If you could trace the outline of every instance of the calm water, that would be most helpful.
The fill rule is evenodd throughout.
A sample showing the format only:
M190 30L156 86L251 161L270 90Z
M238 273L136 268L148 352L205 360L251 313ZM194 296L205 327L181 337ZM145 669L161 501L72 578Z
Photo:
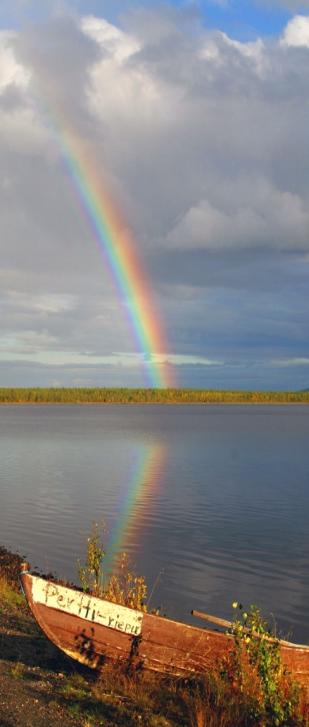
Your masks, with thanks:
M155 587L151 603L170 616L191 621L190 610L194 608L230 618L232 600L258 604L266 616L273 612L279 625L286 633L293 628L293 639L309 643L309 409L303 406L288 407L118 406L55 406L17 407L0 408L0 542L27 555L32 564L76 580L76 561L84 556L86 539L93 520L104 519L108 528L106 539L112 548L129 551L138 572L146 575L150 591Z

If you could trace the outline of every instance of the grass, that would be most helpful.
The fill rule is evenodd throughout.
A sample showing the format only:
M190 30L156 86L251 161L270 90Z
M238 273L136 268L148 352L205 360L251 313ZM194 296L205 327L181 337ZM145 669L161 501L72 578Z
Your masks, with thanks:
M14 679L21 679L24 677L25 671L25 667L23 663L18 661L16 661L16 663L12 666L11 670L11 674Z
M23 595L19 592L12 588L6 577L0 575L0 595L1 593L0 609L7 608L5 609L17 610L25 606L24 599Z
M123 388L38 388L0 388L0 404L291 404L295 403L309 404L309 391L247 391L176 389L162 389L140 388L133 389Z

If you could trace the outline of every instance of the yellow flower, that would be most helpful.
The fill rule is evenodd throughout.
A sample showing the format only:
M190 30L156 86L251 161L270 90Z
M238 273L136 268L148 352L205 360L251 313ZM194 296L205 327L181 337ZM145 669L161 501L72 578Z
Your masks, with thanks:
M238 602L236 601L235 600L232 604L232 608L234 608L234 609L238 608Z

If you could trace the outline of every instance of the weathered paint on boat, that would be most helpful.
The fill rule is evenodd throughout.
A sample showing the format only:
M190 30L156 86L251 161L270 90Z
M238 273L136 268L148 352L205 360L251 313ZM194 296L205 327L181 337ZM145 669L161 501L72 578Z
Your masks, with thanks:
M37 622L50 640L71 657L94 668L100 668L106 661L121 662L135 668L142 668L177 676L186 676L191 673L202 673L217 666L233 647L233 637L226 633L195 627L119 605L100 598L96 598L82 592L30 574L26 567L21 574L21 582L30 607ZM292 644L285 642L280 644L282 661L296 679L309 690L309 646Z
M41 578L37 577L32 578L32 599L37 604L45 605L65 613L80 617L88 621L132 635L138 636L141 632L143 613L105 600L96 598L86 593L68 588L54 582L51 582Z

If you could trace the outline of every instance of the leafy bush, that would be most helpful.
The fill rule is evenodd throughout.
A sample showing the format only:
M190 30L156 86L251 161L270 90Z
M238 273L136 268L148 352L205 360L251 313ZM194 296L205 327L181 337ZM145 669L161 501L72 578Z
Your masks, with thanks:
M276 636L272 635L267 623L261 616L259 609L255 606L251 606L248 612L243 611L241 604L234 602L233 606L237 610L238 614L233 623L231 631L234 637L234 648L227 659L225 672L231 683L232 688L251 702L251 715L254 719L266 720L266 724L277 725L297 724L296 713L300 703L301 687L295 682L282 662L280 651L280 641Z

